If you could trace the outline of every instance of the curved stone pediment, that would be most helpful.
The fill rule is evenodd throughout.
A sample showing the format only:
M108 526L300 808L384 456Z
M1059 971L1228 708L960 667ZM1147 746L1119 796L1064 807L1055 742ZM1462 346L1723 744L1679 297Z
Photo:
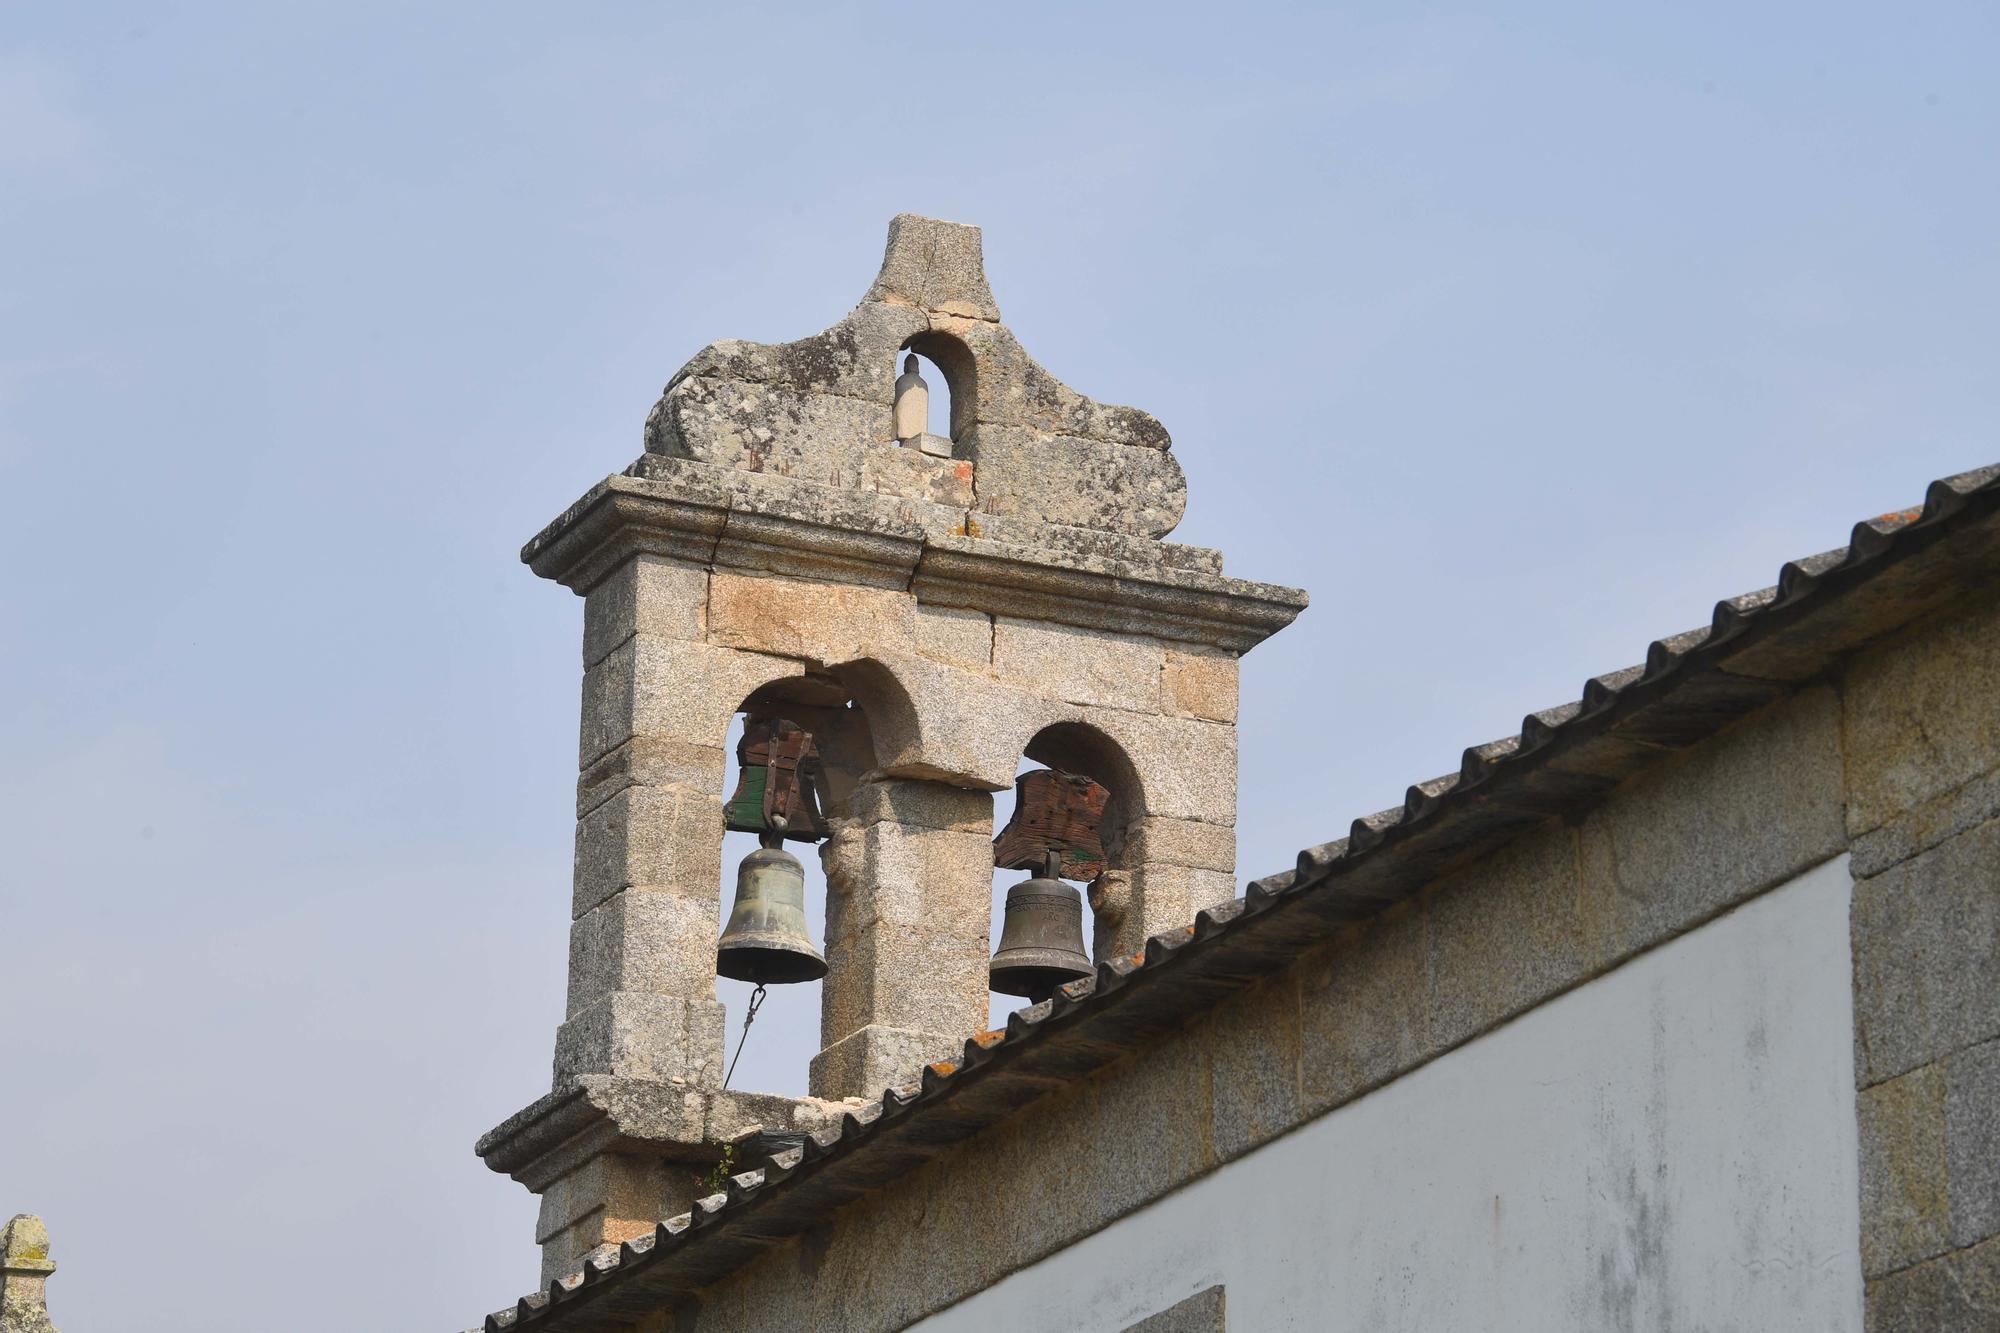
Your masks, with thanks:
M1160 422L1139 409L1098 403L1068 387L1036 362L1002 323L984 272L979 228L905 214L892 220L882 269L859 305L824 332L781 345L725 340L706 346L674 375L646 423L647 452L746 471L767 472L824 485L963 504L978 513L1157 538L1170 533L1185 509L1186 483ZM951 394L951 458L934 458L897 445L893 424L893 389L901 352L921 352L944 372Z

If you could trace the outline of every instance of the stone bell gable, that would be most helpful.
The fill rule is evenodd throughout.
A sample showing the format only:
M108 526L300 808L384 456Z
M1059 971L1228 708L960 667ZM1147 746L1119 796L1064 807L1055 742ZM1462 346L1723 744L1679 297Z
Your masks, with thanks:
M813 337L776 345L731 340L709 344L674 375L646 424L647 453L967 509L973 517L966 531L977 534L989 516L1156 538L1171 532L1186 508L1186 484L1163 426L1143 410L1099 403L1069 388L1035 361L1002 322L984 272L979 228L905 214L893 220L881 271L859 305L839 322ZM899 353L926 355L943 370L952 397L948 458L900 449L891 416Z
M540 1194L544 1279L574 1271L588 1252L641 1235L691 1204L696 1176L745 1130L792 1136L819 1128L956 1052L986 1025L993 946L994 792L1012 788L1024 764L1052 767L1102 788L1102 815L1075 971L1126 952L1235 896L1237 658L1304 608L1303 592L1224 576L1219 552L1163 541L1185 508L1185 481L1154 418L1077 395L1030 359L999 321L974 228L905 215L893 221L883 268L860 305L828 331L791 344L713 343L674 376L647 424L645 455L593 488L525 547L525 562L586 599L567 1010L556 1036L552 1092L480 1140L481 1157ZM726 743L736 720L810 734L822 824L778 831L775 840L818 845L827 891L820 1038L805 1099L726 1088L724 1010L715 989L723 914L725 803L744 775ZM950 438L929 435L909 398L921 377L902 367L914 351L942 369L951 398Z

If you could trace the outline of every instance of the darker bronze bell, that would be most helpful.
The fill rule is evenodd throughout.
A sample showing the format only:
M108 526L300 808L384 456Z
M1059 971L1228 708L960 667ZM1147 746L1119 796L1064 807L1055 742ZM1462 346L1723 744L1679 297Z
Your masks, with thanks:
M717 946L716 970L719 976L761 985L804 982L822 979L828 967L811 940L805 915L804 870L799 860L779 845L785 832L782 819L760 837L761 848L745 857L739 868L737 889L731 913Z
M1023 996L1037 1002L1050 996L1061 984L1092 974L1093 968L1082 942L1082 897L1078 891L1056 877L1058 857L1049 853L1039 874L1011 887L1006 895L1000 943L989 965L990 988L999 993Z

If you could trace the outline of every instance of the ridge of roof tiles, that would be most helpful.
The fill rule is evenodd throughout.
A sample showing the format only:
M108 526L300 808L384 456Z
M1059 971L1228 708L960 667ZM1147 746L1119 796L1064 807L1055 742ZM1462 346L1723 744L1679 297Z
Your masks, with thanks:
M1525 716L1519 734L1465 749L1459 771L1413 785L1402 804L1352 821L1348 836L1301 850L1295 868L1251 882L1244 897L1201 911L1192 925L1149 938L1143 951L1098 963L1094 974L1063 986L1051 998L1011 1013L1005 1027L968 1037L960 1060L929 1064L918 1079L844 1115L832 1133L777 1152L653 1232L591 1256L580 1269L484 1319L484 1333L531 1328L579 1333L608 1330L723 1277L770 1243L801 1232L828 1208L867 1192L1059 1084L1110 1062L1101 1039L1077 1056L1051 1049L1051 1038L1076 1027L1127 1046L1290 961L1308 930L1274 930L1253 941L1258 925L1288 916L1317 922L1319 934L1368 918L1398 900L1377 884L1347 899L1331 891L1363 865L1388 860L1398 848L1522 774L1714 668L1728 650L1771 640L1895 566L2000 513L2000 463L1930 483L1923 505L1857 522L1848 545L1784 564L1774 586L1718 602L1709 625L1652 642L1643 664L1588 679L1579 699ZM1739 676L1736 692L1696 694L1691 717L1666 727L1651 745L1662 758L1810 680L1815 672L1787 677ZM1557 813L1558 794L1538 796L1500 820L1502 842ZM1864 638L1848 643L1836 631L1823 659L1848 651L1889 627L1863 620ZM839 1173L880 1143L887 1161ZM1977 557L2000 568L2000 531ZM1570 793L1574 801L1593 802L1605 793L1584 782ZM1419 855L1418 874L1431 873L1441 849ZM1446 857L1477 844L1446 839ZM1897 625L1929 609L1918 603ZM697 1254L712 1237L715 1255ZM1284 912L1292 904L1319 912Z

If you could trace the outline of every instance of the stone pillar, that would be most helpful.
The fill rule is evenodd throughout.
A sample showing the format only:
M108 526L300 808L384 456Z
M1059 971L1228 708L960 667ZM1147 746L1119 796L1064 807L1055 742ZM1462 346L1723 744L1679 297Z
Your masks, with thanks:
M700 566L644 555L632 558L588 593L585 610L585 668L568 998L555 1056L556 1084L583 1074L605 1074L718 1088L724 1074L725 1012L714 991L714 946L719 933L724 741L729 720L747 694L766 682L802 671L797 661L705 643L708 575Z
M49 1243L46 1228L38 1216L24 1214L14 1216L0 1233L0 1333L57 1333L46 1309L45 1283L47 1278L57 1267L48 1257Z
M688 1210L699 1192L696 1182L700 1169L692 1163L630 1153L602 1152L542 1188L535 1237L541 1249L541 1284L579 1270L593 1250L652 1234L659 1220Z
M992 795L922 780L882 779L857 788L853 819L839 820L822 853L827 885L827 974L822 999L822 1050L812 1061L809 1087L816 1098L878 1097L884 1088L907 1082L928 1062L957 1056L965 1039L986 1026L992 889Z
M1234 898L1235 837L1233 828L1197 820L1151 817L1138 820L1127 836L1123 859L1129 869L1107 871L1090 893L1095 925L1094 956L1098 961L1139 950L1150 936L1188 925L1199 910Z

